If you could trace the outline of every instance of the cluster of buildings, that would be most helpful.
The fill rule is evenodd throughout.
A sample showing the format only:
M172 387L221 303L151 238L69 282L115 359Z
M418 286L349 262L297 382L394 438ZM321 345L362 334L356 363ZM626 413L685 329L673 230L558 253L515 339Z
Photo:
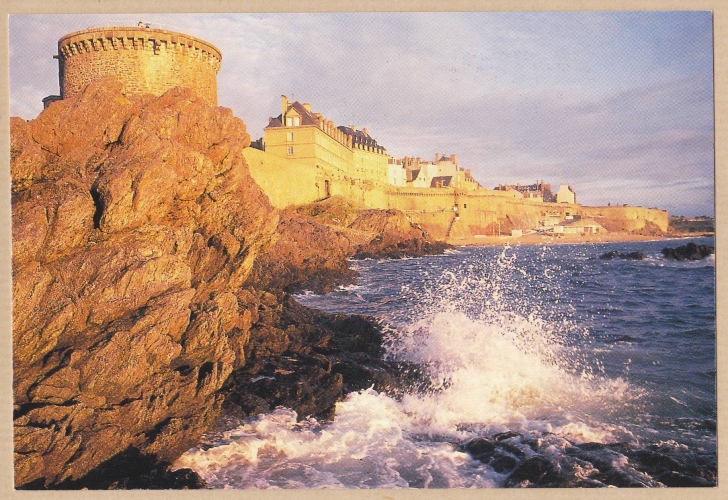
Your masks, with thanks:
M483 188L473 177L471 171L459 166L456 154L442 155L436 152L434 161L427 161L417 157L396 158L388 155L386 150L368 132L366 128L358 130L356 126L337 126L320 113L311 111L310 103L290 102L286 96L281 96L281 114L270 118L263 137L252 143L253 147L280 158L315 162L318 167L339 172L352 178L395 187L428 188L451 188L469 191Z

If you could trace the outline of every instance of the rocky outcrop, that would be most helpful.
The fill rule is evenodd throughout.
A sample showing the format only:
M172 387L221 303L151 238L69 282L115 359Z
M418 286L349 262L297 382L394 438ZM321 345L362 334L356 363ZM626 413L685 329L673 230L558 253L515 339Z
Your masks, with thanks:
M396 210L358 210L349 202L336 196L323 201L281 211L276 244L258 260L248 284L259 289L278 290L293 292L308 290L324 294L344 284L354 283L357 274L349 268L348 259L413 257L440 254L452 246L434 240L421 229L409 221L403 212Z
M78 481L98 466L129 450L158 463L172 460L191 446L217 416L223 399L218 391L230 373L244 363L252 315L241 287L248 278L256 255L273 242L278 217L247 172L240 151L250 143L243 123L224 108L210 107L186 91L173 90L160 97L127 97L121 84L107 80L89 86L81 95L54 103L33 121L12 120L13 323L15 486L43 487Z
M395 257L431 253L439 248L398 211L359 211L339 198L280 212L272 208L249 174L241 151L250 143L244 124L227 109L211 107L188 92L174 89L161 96L127 96L122 85L110 79L91 84L82 94L51 104L35 121L11 120L13 267L14 458L16 488L195 488L202 484L190 471L169 472L165 466L198 442L199 436L220 418L248 416L283 403L302 415L331 415L335 402L346 392L372 386L393 390L416 379L418 370L379 360L382 329L370 319L327 315L302 308L286 292L307 289L322 292L356 279L346 260L355 255Z
M349 225L349 229L373 233L375 237L369 241L358 246L353 256L354 259L377 258L385 258L396 259L404 257L419 256L440 254L451 246L444 243L434 241L423 231L409 222L405 214L396 210L365 210Z
M259 294L260 306L251 328L247 365L233 372L223 388L225 396L224 408L226 417L240 419L273 409L279 405L289 407L297 412L299 419L310 415L325 418L333 416L334 405L347 393L372 387L381 392L397 393L422 382L422 371L410 363L386 361L381 358L383 334L382 326L372 318L357 316L333 315L309 309L301 305L286 293L272 294L264 292Z
M662 251L663 256L668 259L681 261L686 260L700 260L709 256L715 253L715 248L711 246L701 245L692 242L685 245L674 248L665 247Z
M504 487L604 488L609 486L623 488L638 488L668 486L691 487L714 487L717 479L717 465L714 453L707 453L703 450L693 451L682 445L669 441L664 443L635 447L627 443L608 444L598 443L573 443L555 435L546 434L538 438L527 438L518 433L510 431L487 437L476 437L458 445L458 450L469 454L472 458L488 465L505 477ZM554 448L561 452L553 454Z

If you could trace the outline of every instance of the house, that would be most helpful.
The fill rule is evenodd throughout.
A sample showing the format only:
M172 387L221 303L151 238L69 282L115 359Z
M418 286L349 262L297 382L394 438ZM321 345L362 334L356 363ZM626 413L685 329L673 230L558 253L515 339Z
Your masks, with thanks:
M561 203L576 204L576 196L573 188L569 185L564 185L560 186L559 190L556 195L556 202Z

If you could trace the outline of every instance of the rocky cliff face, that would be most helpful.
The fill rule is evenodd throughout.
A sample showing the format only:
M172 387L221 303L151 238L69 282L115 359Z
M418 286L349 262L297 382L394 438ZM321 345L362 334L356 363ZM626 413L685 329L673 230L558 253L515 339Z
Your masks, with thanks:
M34 120L11 119L13 266L14 459L17 488L196 487L200 483L183 471L169 477L163 466L191 447L219 416L224 401L230 415L246 416L283 403L305 414L328 414L344 392L375 384L382 388L397 385L378 358L382 334L367 319L338 317L312 312L294 302L286 292L305 288L323 291L354 279L347 257L421 255L439 248L397 211L357 211L340 199L280 212L273 209L248 173L241 151L250 143L244 124L227 109L208 106L188 92L174 89L161 96L127 96L121 84L105 79L88 87L82 94L53 104ZM251 382L259 373L269 374L265 388Z
M250 143L244 124L224 108L211 107L184 91L173 90L161 97L127 97L119 84L107 80L88 87L81 95L53 104L34 121L11 120L11 165L13 180L13 322L15 485L52 485L77 480L101 463L128 449L168 462L190 447L216 417L222 400L218 391L229 374L244 362L251 314L240 294L257 255L275 234L277 216L242 164L242 149Z

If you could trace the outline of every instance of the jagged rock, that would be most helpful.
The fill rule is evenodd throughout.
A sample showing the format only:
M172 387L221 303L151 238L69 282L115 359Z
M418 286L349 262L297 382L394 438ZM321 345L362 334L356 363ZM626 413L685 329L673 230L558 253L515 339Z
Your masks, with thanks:
M407 363L385 361L380 358L382 339L381 326L370 317L333 315L309 309L299 304L287 293L280 293L276 296L264 292L259 295L261 302L258 315L253 318L248 349L248 363L234 372L223 387L227 416L248 417L279 405L288 407L297 412L299 419L311 415L326 419L333 416L334 406L346 393L372 387L376 390L398 393L423 383L423 373L419 368ZM274 329L286 339L276 349L272 349L269 335Z
M250 142L243 122L224 109L208 106L188 92L174 89L159 97L126 97L120 84L107 80L90 85L81 95L55 103L33 121L12 120L13 304L15 486L73 484L125 448L167 463L191 446L218 415L222 397L217 393L230 372L244 363L252 312L238 294L262 248L272 242L277 222L276 213L248 174L241 151Z
M407 219L405 214L396 210L364 210L348 228L358 231L367 231L377 235L368 242L358 246L353 256L355 259L378 258L398 259L397 258L440 254L452 246L441 242L436 242L420 229L412 225Z
M329 415L343 392L368 387L397 391L406 384L421 383L417 368L379 360L382 332L370 320L317 314L296 303L286 292L309 288L321 293L355 279L346 259L356 254L394 257L436 252L442 249L397 211L358 211L334 199L281 212L272 208L248 172L241 152L250 142L243 123L227 109L209 106L187 91L173 89L161 96L126 96L123 86L108 78L89 85L83 93L53 104L33 121L11 120L12 223L13 239L13 327L15 486L41 488L80 487L106 488L147 487L155 482L170 487L194 487L195 478L171 481L161 472L218 420L224 402L229 418L243 417L286 403L302 415ZM120 464L132 456L145 457L131 474L115 476L108 464Z
M310 290L316 293L325 293L335 289L341 285L355 282L357 273L350 269L347 259L382 258L397 258L440 254L452 246L434 240L420 229L411 224L404 213L397 210L357 210L353 204L341 198L334 197L326 200L282 211L277 231L279 235L274 247L257 261L255 269L248 284L259 289L278 289L293 293L304 290Z
M668 259L681 261L686 260L700 260L710 255L715 253L715 247L704 245L698 245L692 242L676 248L671 248L667 247L662 250L664 257Z

